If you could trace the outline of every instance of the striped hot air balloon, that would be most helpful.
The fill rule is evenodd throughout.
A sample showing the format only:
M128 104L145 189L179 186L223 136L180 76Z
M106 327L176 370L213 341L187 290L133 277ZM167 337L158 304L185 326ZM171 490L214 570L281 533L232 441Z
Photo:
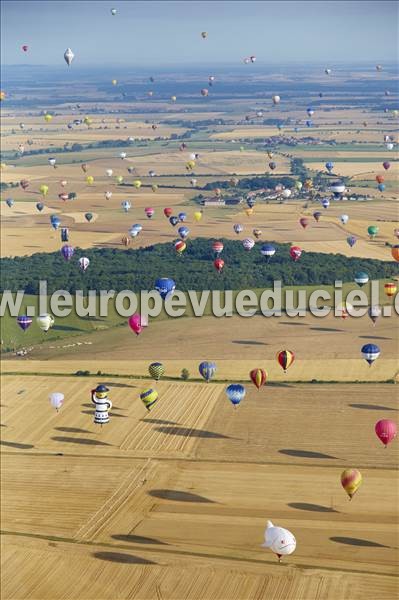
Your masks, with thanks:
M295 355L292 351L288 350L283 350L277 353L277 360L280 365L283 369L286 374L288 368L292 365L295 359Z
M397 286L396 284L392 282L389 282L384 285L384 289L385 293L388 297L392 297L396 292L397 290Z
M345 469L341 475L341 484L344 489L348 495L350 500L351 500L353 496L356 492L360 486L362 482L362 476L360 472L356 469Z
M163 364L159 362L155 362L150 364L148 369L150 376L154 378L154 380L158 381L163 375L165 371Z
M24 315L22 315L17 317L17 322L18 324L24 332L29 328L32 323L32 318L28 316Z
M199 368L199 372L204 379L208 382L212 379L216 371L216 364L213 362L205 361L200 363Z
M256 369L251 370L249 374L251 380L257 388L259 390L261 386L262 386L266 383L267 377L267 373L264 369L258 368L254 368Z
M361 353L363 358L367 361L370 366L379 356L380 354L380 349L377 345L369 343L370 344L365 344L361 349Z
M154 404L157 402L158 398L158 393L155 389L151 388L142 391L140 395L140 398L142 401L147 410L150 411Z

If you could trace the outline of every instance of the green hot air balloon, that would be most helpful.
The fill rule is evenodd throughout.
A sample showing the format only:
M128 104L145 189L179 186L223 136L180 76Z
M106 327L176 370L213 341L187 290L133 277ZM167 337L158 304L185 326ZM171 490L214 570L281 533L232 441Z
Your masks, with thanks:
M367 230L370 239L374 239L378 233L379 231L379 230L378 226L374 225L370 225Z
M163 375L165 371L164 366L159 362L155 362L150 364L148 370L150 375L154 380L158 381Z

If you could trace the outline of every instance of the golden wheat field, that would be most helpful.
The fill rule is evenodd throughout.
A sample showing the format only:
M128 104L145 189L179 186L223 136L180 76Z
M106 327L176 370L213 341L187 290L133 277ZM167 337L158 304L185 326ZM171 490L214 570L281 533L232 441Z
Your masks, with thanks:
M397 487L393 485L395 456L391 448L384 450L372 433L375 420L396 410L391 386L359 385L288 385L252 388L236 411L227 401L222 384L156 383L160 398L150 413L146 412L137 395L149 382L121 378L105 380L113 403L110 423L99 429L94 424L89 393L96 380L69 377L5 376L3 377L2 502L4 598L58 599L66 597L98 600L132 598L175 600L204 598L259 599L390 598L395 597L397 544L392 511L398 500ZM297 552L279 564L272 553L260 547L267 518L290 529L297 537ZM353 465L362 471L364 484L350 503L338 481L342 470ZM56 390L65 393L65 403L57 414L49 405L48 394Z

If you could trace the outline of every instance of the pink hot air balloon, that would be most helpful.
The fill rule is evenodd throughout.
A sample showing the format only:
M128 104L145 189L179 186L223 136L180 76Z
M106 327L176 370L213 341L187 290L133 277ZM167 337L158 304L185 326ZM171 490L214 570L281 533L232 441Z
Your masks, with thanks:
M142 331L143 327L141 315L137 313L136 313L130 317L128 321L129 326L136 335L139 335Z
M397 426L395 422L391 420L384 419L377 422L375 426L375 432L377 436L384 445L385 447L396 437L397 431Z
M155 212L154 208L150 207L146 207L145 209L145 213L147 217L148 218L152 218Z

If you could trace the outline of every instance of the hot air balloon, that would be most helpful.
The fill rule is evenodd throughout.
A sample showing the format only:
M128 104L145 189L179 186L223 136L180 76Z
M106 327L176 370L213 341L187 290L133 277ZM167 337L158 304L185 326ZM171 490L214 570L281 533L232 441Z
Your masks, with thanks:
M116 79L112 79L111 84L112 82L112 85L116 86L118 82L117 81Z
M295 359L295 355L292 351L288 350L283 350L277 353L277 360L280 365L283 369L285 374L286 373L288 369L293 363Z
M395 261L399 262L399 245L393 245L391 249L391 254Z
M201 36L204 40L205 39L208 37L208 33L206 31L202 31L204 32L201 32Z
M199 222L201 220L202 216L202 212L198 211L197 211L195 212L194 213L194 217L196 222Z
M123 176L120 175L116 177L116 181L118 185L119 183L119 185L123 183L124 179Z
M132 238L134 238L138 236L142 230L142 228L141 224L135 224L129 229L129 233Z
M171 101L174 102L176 102L177 98L175 95L172 95L171 97Z
M154 192L155 193L158 189L158 185L154 184L151 187L152 192Z
M267 373L264 369L258 368L251 370L249 374L251 380L257 388L258 390L266 383L267 377Z
M276 164L274 161L270 161L272 162L269 162L269 167L271 170L275 170L277 165Z
M94 177L90 175L86 177L86 181L88 185L93 185L94 181Z
M214 261L214 266L216 270L217 270L219 274L221 273L224 267L224 260L220 258L216 258Z
M164 208L164 213L165 217L169 218L172 214L173 213L173 209L168 207L166 208Z
M112 196L112 192L110 191L105 191L104 195L106 200L108 201L111 200Z
M110 11L112 16L115 16L117 14L117 10L114 8L113 7Z
M253 230L253 235L254 235L256 239L260 239L260 238L262 235L262 230L261 230L257 228L256 228L254 229Z
M308 116L311 117L314 113L315 112L313 108L312 107L308 107L306 113L307 111Z
M273 95L272 98L273 104L276 105L280 103L281 99L279 95Z
M25 190L29 187L29 182L25 179L24 179L20 181L20 185L24 191Z
M389 443L396 437L397 433L397 426L395 422L391 420L384 419L377 422L375 426L375 432L377 436L386 448Z
M372 225L368 227L367 231L369 236L371 240L375 238L379 231L379 230L378 226L374 225Z
M357 272L355 275L354 279L355 283L356 283L361 287L369 282L369 277L367 273L365 272Z
M40 202L36 204L36 207L39 212L41 212L44 208L44 204Z
M382 175L377 175L375 178L378 184L379 183L383 183L384 181L384 176Z
M49 395L49 400L52 407L56 409L57 413L59 410L62 406L64 402L64 394L63 394L59 392L54 392Z
M250 251L254 246L255 245L255 241L251 238L245 238L242 243L243 246L246 251Z
M290 251L290 255L293 261L296 262L300 259L302 253L302 249L300 247L296 246L291 246Z
M345 469L341 475L341 484L344 489L348 495L350 500L351 500L353 496L356 492L360 486L362 482L362 476L360 472L356 469Z
M210 91L206 88L202 88L200 92L202 96L206 97L207 95L208 97L209 92Z
M45 197L47 195L49 188L47 185L43 184L39 187L39 190L43 197Z
M255 198L251 197L250 197L246 199L247 204L249 208L253 208L255 206L256 202Z
M84 214L85 218L89 223L93 218L93 214L89 212Z
M112 402L108 398L108 393L109 389L103 384L99 384L95 389L91 390L91 400L95 406L94 423L102 425L109 422L109 416L108 412L112 407Z
M178 214L178 218L180 222L182 222L186 221L187 217L187 214L185 212L181 212Z
M182 255L185 250L187 246L185 242L182 240L178 240L174 242L174 248L176 252L180 255Z
M202 377L208 382L212 379L215 374L216 370L216 365L214 362L204 361L199 364L199 372Z
M140 314L136 313L130 317L129 318L128 322L129 326L133 332L137 335L138 335L142 332L143 328L142 318Z
M268 521L264 536L265 541L262 545L263 548L270 548L277 556L280 563L282 556L292 554L296 548L296 540L293 534L288 530L278 526L274 526L272 522Z
M325 199L322 199L321 203L324 209L328 209L328 208L330 205L330 200L327 198L323 198Z
M382 163L384 169L387 170L390 168L391 164L388 162L386 161Z
M219 241L215 241L212 245L212 248L216 255L218 255L222 252L224 247L223 243Z
M64 59L66 62L68 66L70 66L75 56L71 48L67 48L64 54Z
M382 313L380 306L376 305L373 305L368 308L368 315L369 317L372 321L374 325Z
M147 388L140 393L140 398L149 413L151 409L157 401L158 399L158 393L155 389L149 388Z
M310 128L313 126L313 121L311 120L306 120L306 126Z
M352 236L348 236L346 240L349 246L352 247L354 246L357 240L357 238L355 236L351 235Z
M295 188L299 191L301 191L303 186L302 182L300 181L296 181L295 184Z
M384 185L386 184L380 183L377 187L380 192L383 192L384 191L386 186Z
M22 47L21 47L24 52L26 53L28 50L28 45L22 45Z
M367 361L370 366L379 356L380 354L380 349L377 345L369 343L364 345L361 349L361 353L363 358Z
M81 257L78 262L79 266L80 269L84 272L86 271L89 266L90 262L89 258L85 257Z
M6 201L7 206L10 208L14 205L14 200L11 198L7 198Z
M145 215L146 213L147 218L151 219L153 216L155 212L154 208L151 207L147 207L143 210L145 210Z
M124 211L127 212L129 211L131 207L131 203L127 200L121 202L121 205Z
M158 381L163 375L165 371L163 364L159 362L154 362L149 365L148 369L150 376L154 378L154 380Z
M309 219L307 218L301 218L299 221L300 225L305 229L308 227L309 223Z
M66 201L69 199L69 195L66 193L62 193L58 194L59 199L65 202Z
M17 322L20 327L24 332L29 328L32 323L32 318L26 315L22 315L17 317Z
M173 294L174 290L176 289L176 285L174 280L169 278L160 278L155 281L154 289L159 292L160 296L164 300Z
M291 195L291 190L287 189L283 189L282 191L282 195L284 199L288 199Z
M345 185L342 181L338 180L337 180L333 182L332 182L329 189L333 193L335 197L339 197L344 193L345 189Z
M61 180L60 183L61 187L66 187L66 186L68 182L65 180Z
M243 226L240 224L235 224L233 227L234 230L236 234L240 234L243 230Z
M327 68L325 70L325 74L330 75L332 71L331 69Z
M331 173L334 167L334 164L330 161L328 162L326 162L325 166L328 172Z
M384 289L385 293L388 297L390 297L394 296L397 290L397 286L396 283L390 282L389 282L384 285Z
M50 123L53 118L53 116L51 114L47 113L44 116L44 120L48 123Z
M111 169L106 169L106 171L105 172L108 177L111 177L113 174L113 170Z
M340 217L341 223L344 225L346 225L349 220L349 216L345 214L342 214Z
M133 185L136 189L140 189L140 188L142 184L141 180L135 180L133 181Z
M267 257L268 261L273 257L276 252L276 248L271 244L264 244L261 246L261 250L260 250L262 255Z
M53 215L50 217L50 221L52 226L54 230L57 230L59 227L61 223L61 221L59 217Z
M178 217L174 216L171 216L169 219L170 224L174 227L176 226L179 221Z
M64 259L67 261L71 260L71 259L74 254L74 248L68 245L64 245L61 249L61 253Z
M228 398L235 408L243 399L245 397L246 391L244 386L240 384L230 384L226 389L226 394Z
M130 244L130 240L127 236L123 236L121 241L124 246L128 246Z
M46 313L41 315L37 317L36 322L40 329L46 333L48 332L50 328L54 325L54 319L51 315Z

